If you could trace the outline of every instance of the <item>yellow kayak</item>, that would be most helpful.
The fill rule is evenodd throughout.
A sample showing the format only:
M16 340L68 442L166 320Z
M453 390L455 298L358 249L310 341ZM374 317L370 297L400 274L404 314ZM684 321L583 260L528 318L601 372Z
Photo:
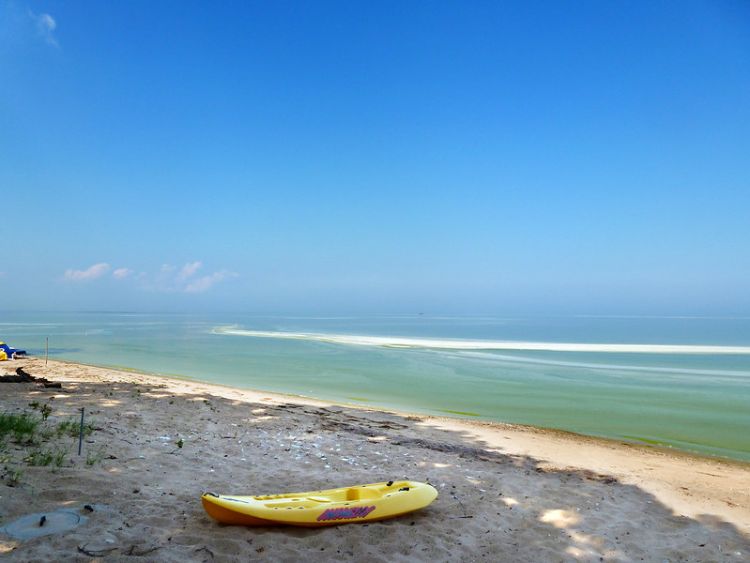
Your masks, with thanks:
M203 506L208 514L221 523L251 526L274 525L286 525L314 527L355 522L370 522L394 517L426 507L438 496L437 490L429 484L411 481L385 482L318 491L260 496L217 495L213 493L204 493L201 498Z

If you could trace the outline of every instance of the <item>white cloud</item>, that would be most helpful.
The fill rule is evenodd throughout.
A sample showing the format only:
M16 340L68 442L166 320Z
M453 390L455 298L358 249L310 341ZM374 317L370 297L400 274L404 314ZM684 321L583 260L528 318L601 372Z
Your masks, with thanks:
M203 276L192 281L184 287L184 292L189 293L200 293L208 290L217 283L230 278L238 276L235 273L226 271L218 271L209 275Z
M38 15L31 12L29 12L35 23L38 34L48 43L56 47L60 47L54 35L54 32L57 26L56 20L48 13L43 13Z
M103 262L95 264L83 270L67 269L63 277L66 281L83 282L99 278L110 272L113 279L120 280L132 279L132 283L144 290L167 293L199 293L207 291L218 283L237 276L237 274L227 270L218 271L198 277L195 274L203 267L202 261L187 262L179 268L167 263L161 265L155 273L138 272L126 267L119 267L114 269L107 263Z
M79 270L67 269L64 275L64 279L70 281L86 281L98 278L107 273L110 269L110 265L102 262L103 263L98 263L91 266L85 270Z
M149 274L142 272L135 276L135 279L143 290L167 293L198 293L205 292L218 283L237 275L232 272L224 270L211 273L200 277L196 277L197 272L203 267L203 261L198 260L185 263L182 267L178 268L168 263L163 264L155 274Z
M114 278L119 279L123 279L128 277L133 274L133 270L132 270L128 268L118 268L114 270L112 274Z
M196 262L187 263L183 266L177 276L177 281L185 281L194 276L195 274L203 265L201 261L194 261Z

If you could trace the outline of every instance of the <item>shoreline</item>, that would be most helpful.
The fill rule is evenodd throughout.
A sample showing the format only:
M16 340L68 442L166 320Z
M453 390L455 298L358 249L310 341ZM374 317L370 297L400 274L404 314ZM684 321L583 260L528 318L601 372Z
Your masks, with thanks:
M468 434L489 444L488 451L495 451L502 446L503 453L535 457L555 469L572 468L602 472L641 486L662 500L679 507L688 516L695 516L701 512L679 492L696 481L679 476L668 475L674 482L672 487L666 482L655 487L633 473L633 468L626 470L618 469L618 463L630 468L629 458L634 455L649 459L658 466L665 459L675 463L689 473L692 464L708 467L724 467L732 471L747 472L747 510L742 519L736 520L730 516L732 511L722 510L722 503L717 503L715 511L750 533L750 462L728 458L710 456L667 447L576 433L559 429L493 421L475 420L469 418L436 415L318 399L303 395L236 387L221 383L207 382L185 376L151 373L131 368L114 368L64 360L50 360L50 365L57 363L72 366L81 366L144 378L151 384L167 384L167 388L174 390L174 385L187 384L190 389L226 398L277 403L289 403L320 407L341 407L357 411L387 414L408 418L417 418L430 427ZM567 453L564 446L585 450L587 455L581 460L579 451Z
M116 556L144 554L141 560L173 561L247 558L248 553L276 560L363 558L374 561L499 559L505 561L716 559L750 553L750 468L748 464L534 427L389 411L166 376L92 366L74 362L33 358L0 364L6 374L19 365L35 376L62 383L62 389L46 389L34 383L2 383L0 412L29 412L33 402L51 405L50 425L73 419L83 406L96 427L84 444L84 457L76 457L77 440L67 439L68 457L60 468L26 466L20 446L10 443L5 453L23 474L18 486L0 486L0 527L21 516L61 508L94 506L87 523L69 532L21 542L0 534L0 555L20 560L55 559L85 560L80 551ZM207 490L228 494L263 494L328 488L404 477L435 484L439 498L421 513L372 524L339 526L327 532L217 526L201 509L198 495Z
M615 444L637 449L703 461L710 461L735 465L750 470L750 460L743 460L725 456L713 455L660 444L652 444L632 439L592 435L559 428L492 420L481 417L465 416L458 413L437 415L427 411L412 410L348 401L322 399L302 394L260 389L249 387L238 387L223 383L206 381L186 375L154 372L118 365L103 365L69 360L55 359L49 361L64 364L76 365L140 375L179 382L186 382L238 391L244 391L258 395L265 394L313 405L334 405L354 409L395 414L406 417L413 416L445 421L446 423L457 422L458 427L463 424L470 426L486 426L557 435L561 438L569 437L574 440L590 440L603 446ZM40 356L28 356L29 359L41 360Z

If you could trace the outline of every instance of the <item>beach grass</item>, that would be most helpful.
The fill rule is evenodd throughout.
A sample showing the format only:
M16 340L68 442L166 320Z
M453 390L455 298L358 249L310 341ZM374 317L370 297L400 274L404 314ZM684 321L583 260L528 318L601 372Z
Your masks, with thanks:
M59 423L56 428L56 432L58 436L78 437L80 433L80 421L75 418L70 418L72 419L65 420ZM91 435L95 428L93 421L88 421L84 423L83 432L84 437Z
M10 434L15 442L28 441L32 441L42 420L38 417L29 413L0 413L0 438L4 438Z
M50 449L40 448L36 448L30 452L28 456L25 459L26 463L31 466L48 466L53 465L56 467L62 467L67 456L65 449L59 448Z

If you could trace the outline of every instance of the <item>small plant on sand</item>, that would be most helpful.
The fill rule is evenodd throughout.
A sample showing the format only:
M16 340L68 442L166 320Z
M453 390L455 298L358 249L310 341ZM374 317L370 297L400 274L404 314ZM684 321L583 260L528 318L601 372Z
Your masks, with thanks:
M10 413L0 413L0 438L4 438L7 435L11 435L16 442L32 442L38 427L41 421L31 414L27 413L16 414Z
M65 459L67 455L65 449L59 449L54 452L53 457L53 464L58 468L63 466L65 462Z
M92 466L96 464L101 462L104 458L104 447L100 447L93 451L87 451L86 460L86 466Z
M15 487L19 485L23 474L22 470L18 469L11 469L4 475L7 486L11 487Z
M75 436L79 428L79 425L77 425L75 420L65 420L57 424L56 432L58 436L68 435L69 436Z
M47 466L51 464L53 460L53 452L39 448L32 451L25 459L26 463L31 466Z
M185 441L181 438L177 440L176 445L179 449L183 448L184 442Z
M25 459L26 463L31 466L46 466L53 465L56 467L62 467L65 461L66 455L67 455L65 449L48 450L40 448L37 448L30 453Z
M57 432L58 436L63 436L78 437L80 432L80 421L74 418L60 422L57 427ZM84 422L83 432L85 436L89 436L95 429L93 422L94 421Z
M42 416L42 421L46 421L52 411L52 407L47 404L48 403L41 404L37 401L33 401L28 404L34 410L38 410Z

